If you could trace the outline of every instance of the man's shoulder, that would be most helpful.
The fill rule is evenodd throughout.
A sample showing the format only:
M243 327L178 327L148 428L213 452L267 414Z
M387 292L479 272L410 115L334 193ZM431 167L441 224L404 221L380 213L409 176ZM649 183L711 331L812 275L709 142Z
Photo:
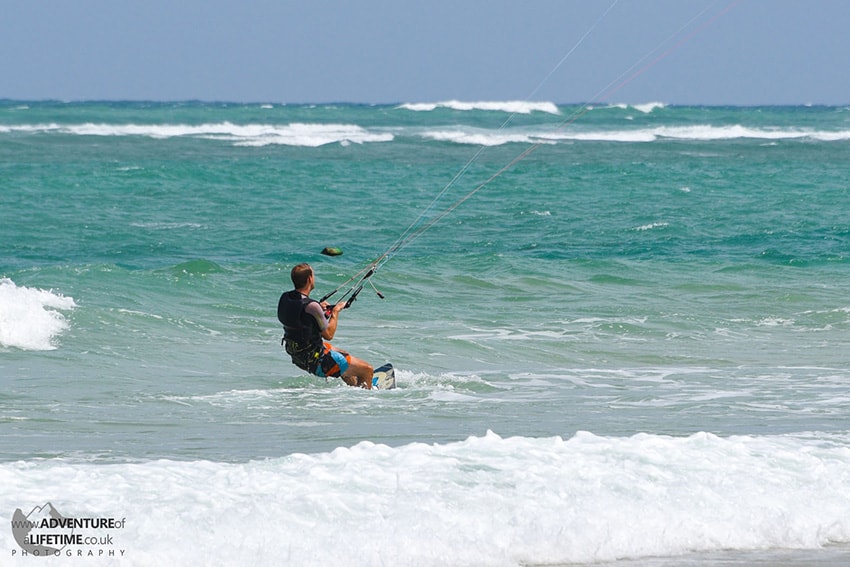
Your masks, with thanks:
M311 312L318 314L323 314L324 311L318 301L305 296L305 310Z
M287 300L296 301L313 302L318 303L317 301L303 294L297 290L290 290L282 293L281 300L285 299Z

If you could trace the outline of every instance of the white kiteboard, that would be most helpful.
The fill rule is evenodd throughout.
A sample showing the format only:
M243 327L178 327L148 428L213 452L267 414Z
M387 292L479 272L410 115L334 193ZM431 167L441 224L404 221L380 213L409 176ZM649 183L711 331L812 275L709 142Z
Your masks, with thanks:
M391 363L387 363L374 370L372 382L373 389L392 389L396 387L396 382L394 373L394 369Z

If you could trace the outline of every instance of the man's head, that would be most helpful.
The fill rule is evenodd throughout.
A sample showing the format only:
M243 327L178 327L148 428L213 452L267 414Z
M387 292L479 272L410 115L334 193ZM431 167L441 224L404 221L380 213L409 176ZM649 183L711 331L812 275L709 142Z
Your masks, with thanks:
M295 290L302 290L307 288L307 292L312 291L313 287L311 279L313 275L313 271L310 265L306 263L302 263L295 266L291 271L291 277Z

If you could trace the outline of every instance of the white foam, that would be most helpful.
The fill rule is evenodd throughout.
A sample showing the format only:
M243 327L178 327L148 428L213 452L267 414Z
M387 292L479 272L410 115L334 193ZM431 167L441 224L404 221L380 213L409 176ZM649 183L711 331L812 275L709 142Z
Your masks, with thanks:
M450 130L443 128L424 131L421 135L428 139L483 146L494 146L512 143L554 143L574 141L638 143L647 143L662 140L709 141L744 139L785 140L810 140L827 142L850 140L850 130L838 131L822 131L795 129L754 128L741 125L720 126L704 125L692 126L664 126L648 128L618 129L539 129L535 130L523 129L491 130L469 127L460 127Z
M622 438L579 433L572 438L503 438L491 433L449 444L414 443L395 448L367 442L321 454L295 454L279 459L241 464L163 461L112 465L39 461L0 464L0 508L11 515L18 507L27 511L50 502L65 517L127 518L124 528L111 530L114 550L125 550L123 559L98 564L136 566L160 564L237 565L484 565L561 564L605 561L628 557L670 556L693 551L744 550L779 548L816 549L829 543L850 543L850 438L817 436L738 437L722 438L703 433L679 438L645 434ZM0 531L0 547L6 555L18 547L8 528ZM91 558L58 560L57 565L85 565Z
M664 228L670 225L666 222L655 222L648 224L639 226L634 229L636 231L647 231L658 228Z
M337 143L341 145L390 142L405 129L370 129L354 124L291 123L287 124L237 124L223 122L197 125L175 124L97 124L93 123L62 125L54 123L4 126L0 124L0 132L53 133L87 136L137 136L161 139L180 137L193 137L227 141L238 146L252 146L281 145L315 147ZM704 141L746 139L774 141L781 140L809 140L827 142L850 140L850 130L827 131L823 130L753 127L738 124L722 126L704 125L609 129L561 128L555 129L555 125L533 128L486 129L465 125L416 130L412 133L426 139L481 146L495 146L513 143L542 143L551 144L576 141L592 141L636 143L669 140ZM557 107L548 103L518 103L515 107L507 103L456 103L459 109L483 109L522 113L537 111L557 113ZM405 104L406 109L427 110L451 103Z
M235 129L228 134L228 139L234 141L236 145L249 146L282 145L315 147L335 143L346 145L352 143L388 142L394 139L393 134L386 132L372 132L357 125L335 124L312 124L294 123L284 126L265 127L258 130L249 126Z
M456 392L451 389L438 389L429 394L429 399L436 401L448 403L459 403L478 402L482 399L469 395Z
M472 111L476 110L504 112L514 114L530 114L534 112L543 112L553 114L561 114L556 104L549 102L511 101L490 101L468 102L453 100L433 103L408 103L400 105L401 108L413 111L431 111L441 108L446 108L461 111Z
M632 107L641 112L646 113L650 113L654 110L658 109L662 109L666 107L666 104L659 102L650 102L648 103L632 105L634 106Z
M0 346L17 348L27 350L51 350L56 348L54 342L57 335L66 330L69 326L67 319L59 310L70 310L76 307L74 299L55 292L16 285L11 279L4 278L0 280Z
M664 103L660 102L649 102L647 103L630 105L625 103L612 104L610 108L616 108L626 110L630 108L634 109L640 112L647 114L657 109L662 109L668 106Z
M427 131L422 134L424 138L436 141L443 141L480 146L497 146L512 143L555 143L555 140L547 140L528 132L505 130L496 131L471 128L449 130L445 129Z
M197 229L209 228L201 223L189 222L131 222L129 226L154 230L170 230L186 228Z
M137 136L164 139L178 137L195 137L229 141L240 146L262 146L274 144L284 145L314 147L335 143L343 144L392 141L394 137L391 133L370 131L357 125L344 124L293 123L284 125L268 124L235 124L228 122L195 125L179 124L115 124L93 123L62 125L54 124L45 124L0 126L0 132L57 133L85 136Z
M719 126L700 125L686 127L661 127L651 131L659 138L694 140L760 139L771 140L783 140L806 139L821 141L840 141L850 139L850 130L836 131L822 131L806 129L757 128L740 125Z

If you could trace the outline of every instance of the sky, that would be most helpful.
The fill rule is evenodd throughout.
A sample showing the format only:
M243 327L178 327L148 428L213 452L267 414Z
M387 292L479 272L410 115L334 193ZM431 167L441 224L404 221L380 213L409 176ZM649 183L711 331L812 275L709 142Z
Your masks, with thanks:
M159 0L0 0L0 99L81 101L86 100L212 101L290 103L378 103L529 100L562 103L586 102L733 105L809 104L841 105L850 103L850 0Z

